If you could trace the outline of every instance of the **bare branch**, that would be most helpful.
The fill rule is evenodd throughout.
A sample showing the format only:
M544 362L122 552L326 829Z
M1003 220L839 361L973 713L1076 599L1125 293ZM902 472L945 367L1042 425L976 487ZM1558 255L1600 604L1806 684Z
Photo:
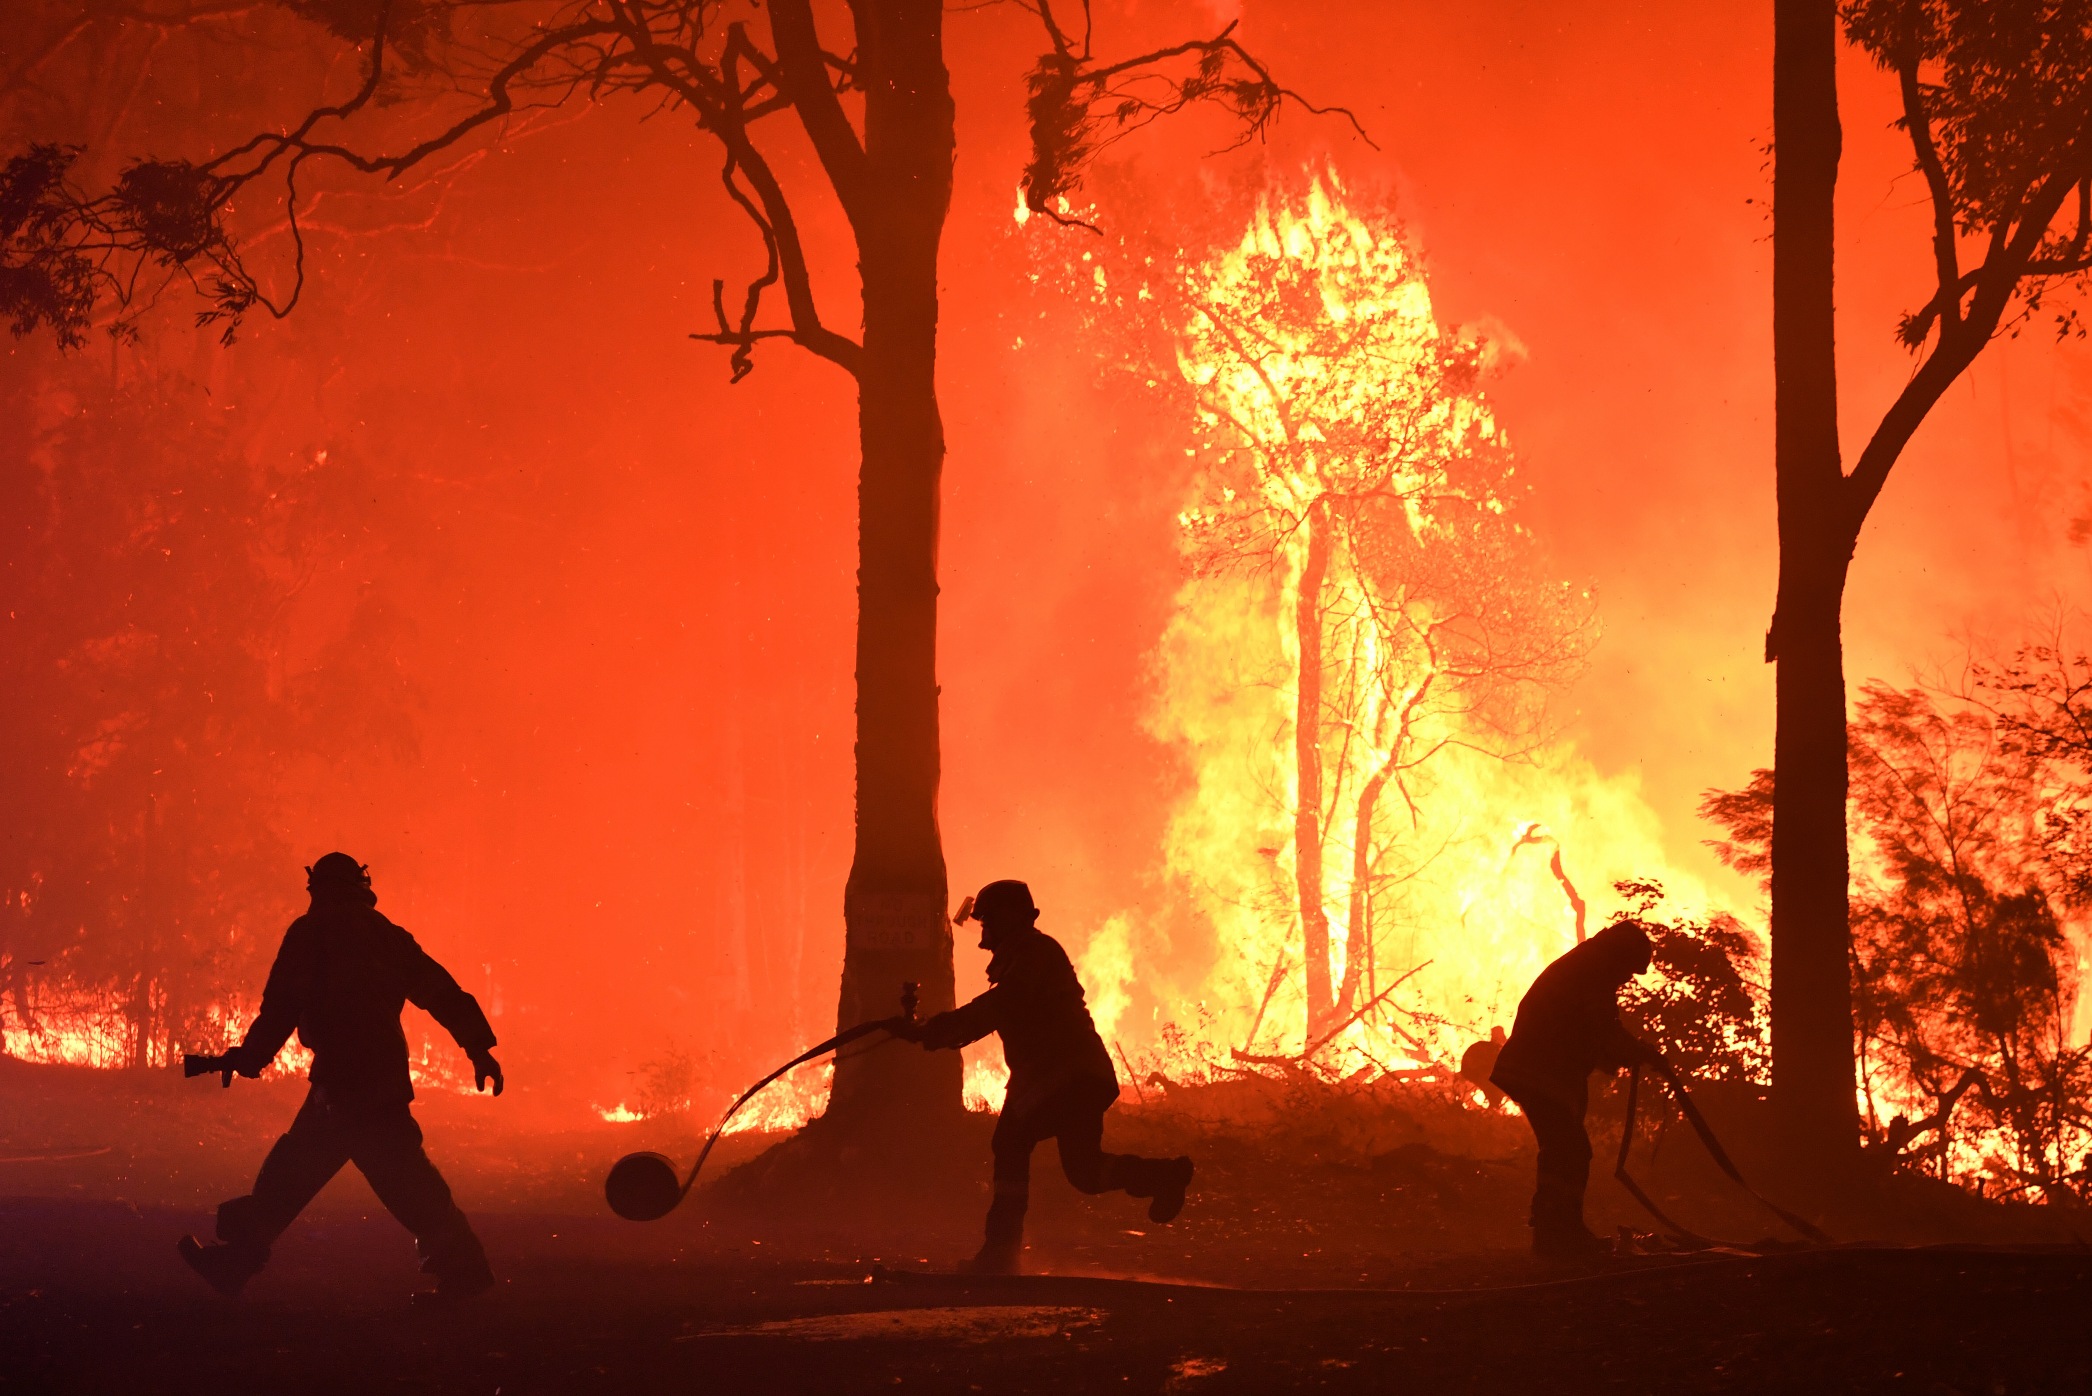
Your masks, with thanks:
M2016 221L1999 221L1993 228L1985 261L1971 272L1974 294L1963 317L1935 340L1934 346L1881 420L1843 485L1846 538L1853 545L1896 460L1930 410L1991 339L2021 288L2063 202L2085 177L2077 166L2048 175L2019 204Z
M828 75L830 65L844 67L820 48L809 0L771 0L771 31L778 49L774 80L780 91L788 95L852 224L860 226L864 215L864 183L869 174L865 154ZM736 23L731 30L734 40L746 44L744 27Z

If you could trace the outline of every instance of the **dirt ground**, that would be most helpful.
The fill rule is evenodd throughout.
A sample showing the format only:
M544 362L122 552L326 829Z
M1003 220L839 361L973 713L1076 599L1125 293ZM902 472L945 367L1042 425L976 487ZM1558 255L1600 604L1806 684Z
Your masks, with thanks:
M635 1226L608 1215L598 1189L609 1162L636 1147L694 1156L689 1124L575 1127L518 1091L499 1102L440 1095L419 1103L431 1150L481 1230L503 1282L487 1299L453 1314L412 1310L413 1246L352 1173L337 1179L238 1303L220 1300L178 1264L173 1239L208 1229L216 1201L243 1191L268 1141L297 1108L298 1087L28 1068L0 1060L0 1392L536 1392L1527 1391L2092 1392L2092 1258L2080 1213L1992 1207L1916 1184L1888 1190L1871 1212L1838 1218L1838 1247L1629 1257L1587 1268L1548 1267L1525 1255L1522 1216L1532 1161L1521 1123L1421 1095L1305 1100L1268 1087L1181 1092L1114 1112L1107 1148L1195 1154L1201 1167L1192 1204L1175 1226L1153 1227L1127 1198L1085 1199L1062 1183L1049 1146L1038 1157L1027 1277L963 1280L947 1272L973 1246L986 1196L985 1117L924 1168L906 1197L870 1204L843 1179L823 1187L761 1167L727 1176L774 1141L737 1135L713 1157L722 1179L662 1222ZM1637 1176L1689 1226L1738 1239L1777 1238L1779 1227L1715 1176L1690 1139L1667 1133L1653 1160L1639 1143ZM1593 1224L1651 1226L1609 1178L1593 1187ZM1747 1132L1730 1121L1740 1163L1752 1171Z

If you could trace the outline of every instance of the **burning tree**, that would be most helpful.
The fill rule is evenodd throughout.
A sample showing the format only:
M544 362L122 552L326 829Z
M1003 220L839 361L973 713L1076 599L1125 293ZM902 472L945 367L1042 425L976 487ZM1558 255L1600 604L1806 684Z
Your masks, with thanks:
M2092 657L2068 649L2061 627L2044 641L2022 644L2009 660L1985 661L1972 666L1956 694L1991 715L2001 744L2042 765L2050 785L2037 830L2042 861L2051 871L2057 894L2064 903L2078 907L2092 905Z
M2092 1139L2092 1051L2071 1042L2078 955L2062 925L2077 883L2066 832L2082 798L2085 770L2027 734L2044 716L2022 690L1974 688L1977 701L1872 683L1863 688L1850 729L1850 809L1856 831L1851 974L1865 1127L1875 1157L1922 1164L1942 1178L1981 1179L2010 1193L2068 1197ZM1741 871L1764 872L1774 793L1770 773L1761 771L1744 791L1711 794L1703 809L1730 832L1717 851Z
M717 0L573 0L538 6L419 0L283 0L368 55L354 91L204 160L137 160L104 193L87 195L67 182L75 151L42 146L12 160L0 185L0 315L75 343L98 303L114 302L124 319L171 281L193 284L207 300L200 318L230 334L255 310L288 315L303 279L299 192L324 167L390 178L492 133L528 109L628 97L684 115L718 144L722 187L754 231L763 264L730 308L724 282L712 286L716 327L692 337L727 347L736 380L752 371L761 344L786 340L833 364L857 383L861 454L855 849L844 899L845 949L838 1017L845 1024L889 1013L900 982L920 982L926 1011L951 1006L953 983L946 875L937 820L939 741L936 665L938 495L944 448L935 384L939 245L953 187L955 131L940 0L852 0L846 41L823 40L810 0L770 0L766 34ZM1064 30L1049 3L1035 6L1048 48L1030 76L1033 155L1023 177L1029 207L1055 218L1099 147L1164 115L1211 103L1257 134L1292 96L1227 29L1114 62L1094 56L1089 33ZM764 133L793 116L850 228L863 332L852 338L822 309L801 218ZM917 1116L960 1108L959 1062L946 1054L855 1055L839 1065L830 1113L853 1119L900 1106ZM244 261L227 220L235 201L287 205L298 262L281 289ZM370 124L385 107L413 131L388 150Z
M1899 457L1933 407L1996 335L2049 308L2053 292L2092 271L2092 6L2072 0L1783 0L1775 6L1774 327L1777 401L1776 456L1780 559L1777 602L1764 653L1778 664L1771 868L1773 1093L1794 1142L1811 1161L1850 1153L1857 1139L1848 891L1846 701L1841 632L1843 592L1860 531ZM1837 403L1834 200L1841 146L1836 77L1839 18L1851 39L1897 80L1913 161L1930 201L1933 282L1897 333L1918 358L1913 374L1875 426L1849 475L1841 463ZM2057 314L2058 332L2077 332L2074 313Z
M1180 517L1194 580L1184 596L1198 644L1240 666L1243 682L1278 698L1277 729L1250 736L1251 751L1204 756L1256 767L1245 782L1203 786L1207 826L1286 831L1281 845L1262 848L1267 877L1229 893L1252 918L1292 928L1276 948L1250 1035L1252 1049L1275 993L1297 965L1304 978L1304 1050L1309 1057L1386 1002L1403 977L1384 961L1383 939L1402 914L1403 886L1436 855L1422 813L1449 752L1523 755L1543 736L1546 693L1573 670L1588 639L1586 607L1565 587L1540 581L1531 536L1515 517L1522 489L1481 387L1489 348L1437 323L1421 268L1386 211L1352 212L1333 181L1315 181L1304 200L1261 209L1238 247L1191 271L1182 284L1179 361L1194 396L1204 476L1199 501ZM1246 874L1207 861L1193 875L1236 882ZM1201 742L1202 720L1179 714L1180 734Z
M1957 1131L1949 1118L1941 1117L1935 1166L1993 1173L2014 1192L2031 1185L2053 1193L2087 1143L2088 1106L2092 1106L2092 1054L2069 1043L2077 960L2059 922L2052 872L2041 856L2043 823L2054 792L2044 761L2022 744L2002 739L1993 718L1979 709L1942 710L1927 693L1870 684L1863 691L1853 728L1853 804L1866 837L1855 897L1855 983L1869 1124L1882 1133L1878 1096L1909 1108L1913 1089L1929 1101L1947 1100L1965 1077L1979 1088ZM1978 1159L1952 1158L1954 1144L1976 1142Z

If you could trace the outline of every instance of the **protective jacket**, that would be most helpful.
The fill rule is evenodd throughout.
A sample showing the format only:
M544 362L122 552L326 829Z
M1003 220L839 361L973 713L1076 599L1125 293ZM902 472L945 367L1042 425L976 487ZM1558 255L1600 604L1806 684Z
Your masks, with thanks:
M1574 1110L1580 1118L1587 1104L1587 1079L1594 1070L1616 1070L1637 1060L1642 1048L1621 1020L1616 995L1620 977L1617 960L1593 940L1572 948L1544 969L1521 1000L1510 1036L1500 1051L1489 1079L1516 1100L1537 1091Z
M1051 1102L1070 1102L1071 1097L1100 1112L1118 1097L1119 1085L1111 1059L1088 1012L1083 988L1062 946L1050 936L1033 929L1011 934L999 943L986 971L991 988L966 1004L926 1020L921 1031L925 1047L958 1048L994 1032L1000 1034L1010 1077L1003 1112L1005 1119L1023 1116Z
M242 1066L258 1071L275 1057L294 1030L313 1056L309 1079L337 1102L370 1105L402 1105L413 1098L405 1037L399 1020L406 1001L428 1011L470 1055L490 1050L497 1040L477 1001L405 931L373 908L344 898L316 897L310 910L289 926L267 981L260 1012L236 1052Z

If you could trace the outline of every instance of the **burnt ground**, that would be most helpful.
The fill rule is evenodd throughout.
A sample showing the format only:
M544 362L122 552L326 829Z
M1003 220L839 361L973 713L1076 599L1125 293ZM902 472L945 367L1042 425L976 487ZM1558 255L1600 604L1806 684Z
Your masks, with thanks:
M986 1192L985 1119L884 1203L774 1167L738 1172L662 1222L636 1226L608 1216L597 1189L607 1163L635 1146L692 1156L687 1129L646 1125L558 1130L526 1100L425 1099L420 1108L433 1153L479 1225L504 1282L493 1296L455 1314L411 1310L413 1248L353 1174L342 1177L279 1246L275 1262L237 1304L218 1299L178 1265L171 1243L186 1230L207 1234L214 1201L243 1189L268 1140L296 1108L296 1089L33 1069L0 1061L0 1392L767 1392L1660 1391L2092 1392L2092 1263L2082 1213L1988 1206L1920 1184L1901 1184L1832 1219L1841 1246L1749 1253L1639 1254L1583 1270L1543 1266L1521 1251L1530 1152L1518 1123L1422 1097L1291 1099L1268 1089L1191 1092L1126 1110L1107 1131L1107 1147L1194 1152L1202 1163L1194 1204L1174 1227L1152 1227L1127 1199L1083 1199L1061 1182L1049 1147L1038 1158L1030 1276L968 1281L941 1272L970 1250ZM1663 1204L1705 1231L1756 1239L1777 1227L1716 1179L1690 1140L1668 1135L1641 1177ZM1593 1223L1648 1226L1610 1180L1593 1188ZM770 1141L735 1137L714 1162L746 1163ZM860 1158L826 1168L830 1178L871 1166ZM1723 1133L1748 1146L1740 1116Z

